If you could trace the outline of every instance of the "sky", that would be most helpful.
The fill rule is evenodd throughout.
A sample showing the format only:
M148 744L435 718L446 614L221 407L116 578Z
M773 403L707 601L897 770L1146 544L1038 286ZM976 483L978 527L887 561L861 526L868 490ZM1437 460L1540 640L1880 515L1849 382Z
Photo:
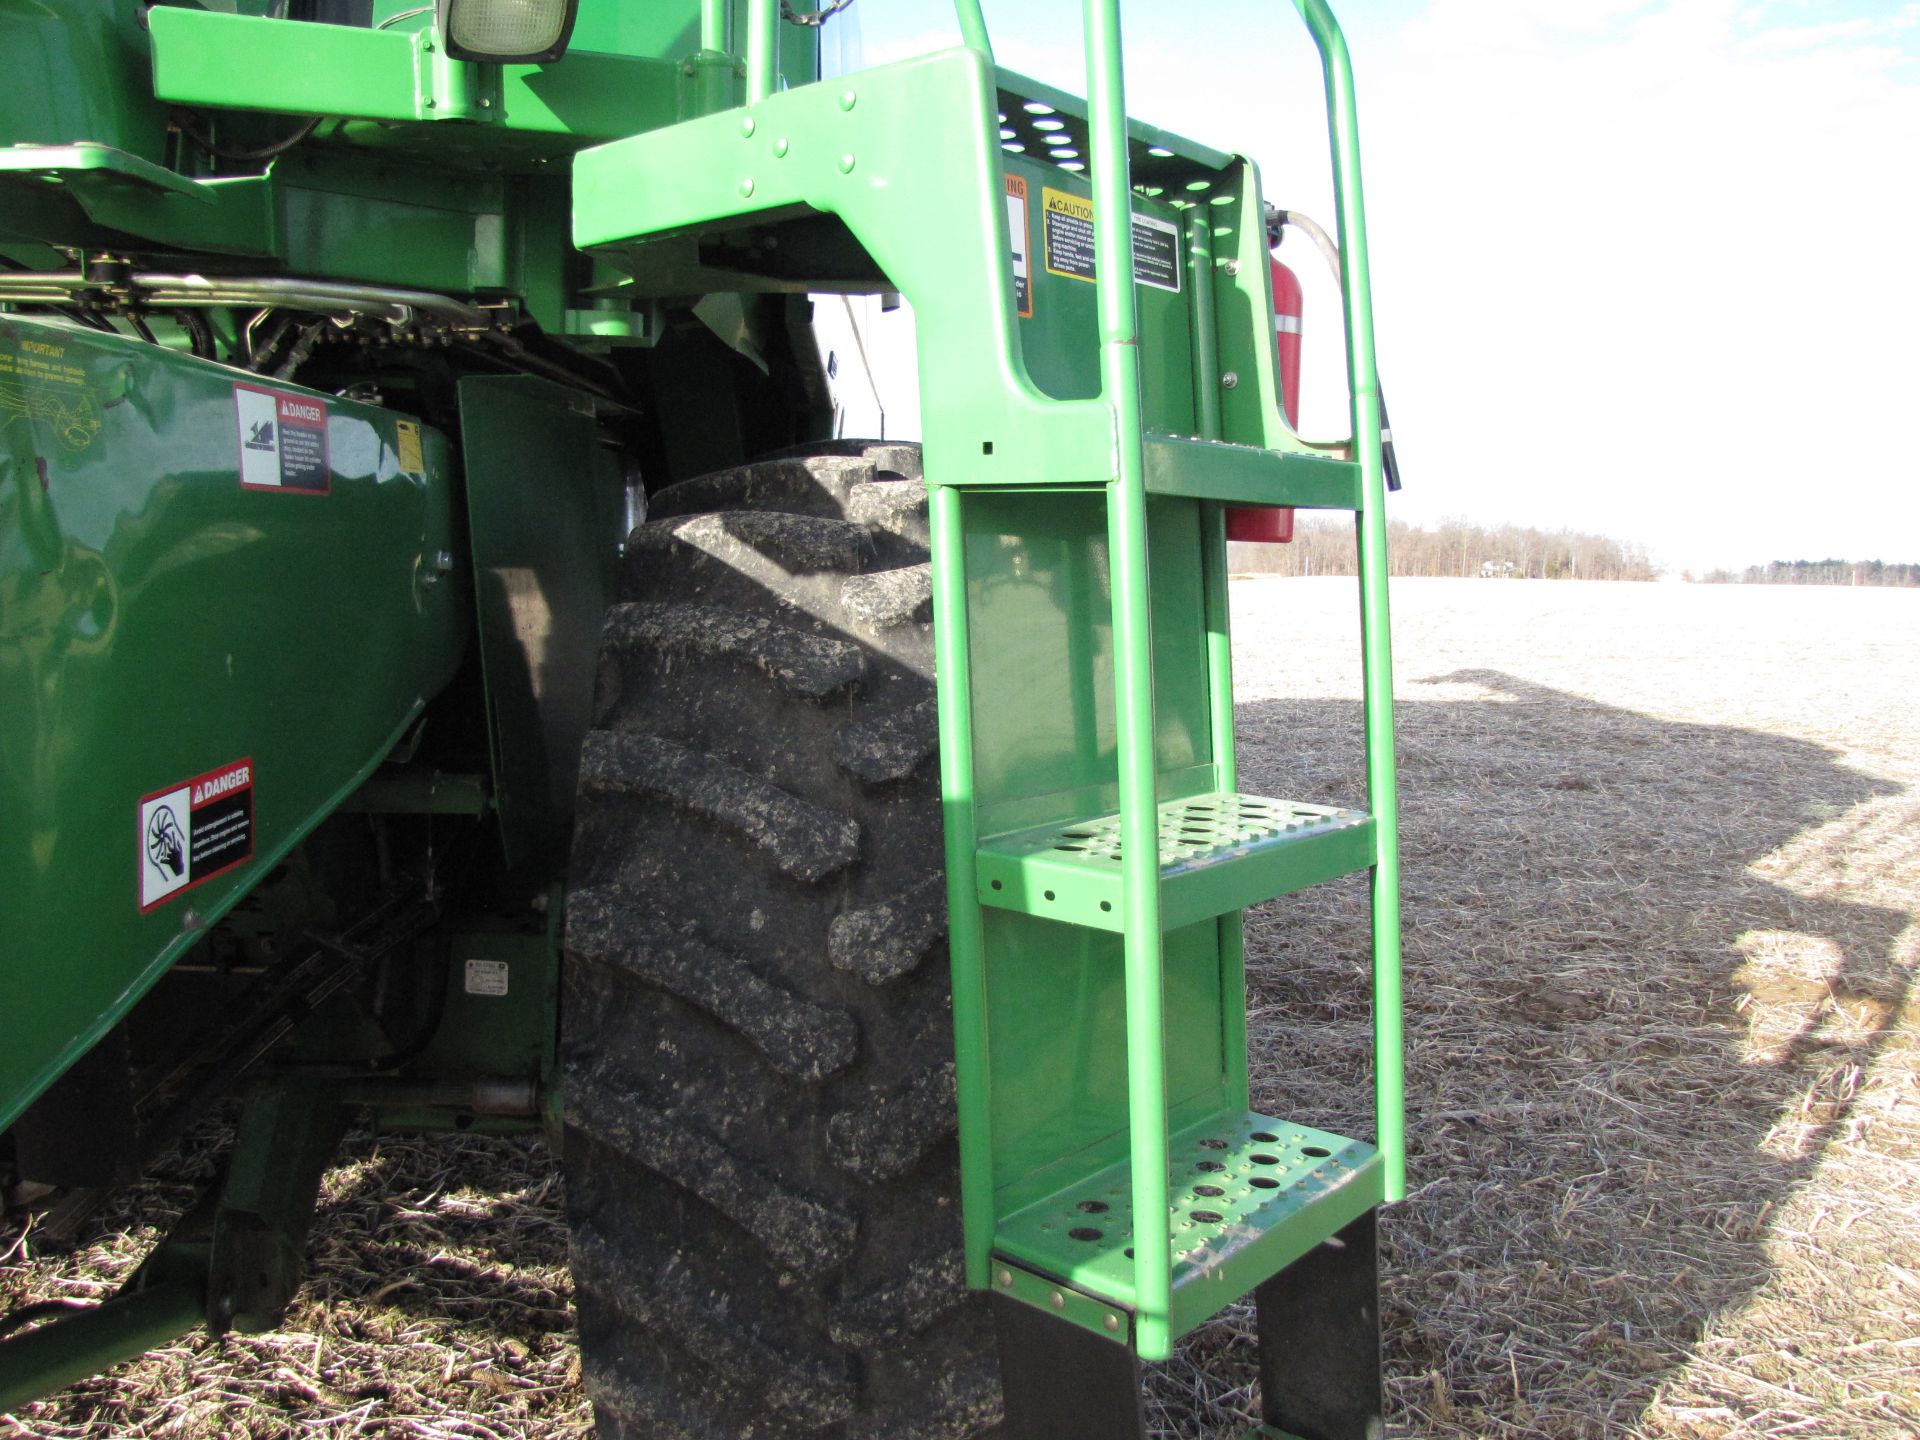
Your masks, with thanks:
M1920 407L1920 2L1899 0L1336 0L1356 66L1380 366L1407 488L1391 502L1398 517L1579 528L1643 544L1674 573L1794 558L1920 560L1920 459L1911 441ZM1268 200L1334 223L1317 57L1290 4L1126 2L1129 109L1137 117L1259 162ZM1084 94L1078 6L1056 0L985 4L999 63ZM1347 433L1337 294L1305 246L1286 254L1307 285L1304 433L1319 439ZM950 6L931 0L861 0L851 11L869 65L957 42ZM893 435L913 433L918 409L900 363L911 343L886 321L866 334Z

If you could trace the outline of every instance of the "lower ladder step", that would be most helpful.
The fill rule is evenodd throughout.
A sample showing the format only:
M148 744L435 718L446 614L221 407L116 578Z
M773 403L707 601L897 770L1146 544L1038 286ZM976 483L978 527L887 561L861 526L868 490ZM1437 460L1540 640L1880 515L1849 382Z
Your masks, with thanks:
M1171 1137L1172 1333L1177 1336L1195 1327L1382 1202L1384 1173L1378 1152L1366 1143L1249 1112L1215 1117ZM1001 1221L993 1250L1015 1267L1064 1282L1081 1298L1125 1312L1135 1308L1134 1224L1128 1162L1123 1159ZM1017 1292L1033 1288L1009 1266L1007 1285ZM1090 1306L1091 1323L1106 1319Z
M1226 913L1372 866L1376 840L1372 818L1362 812L1220 791L1162 803L1159 812L1162 929L1168 930ZM987 839L977 851L978 899L986 905L1118 933L1124 926L1119 815L1110 814L1012 832Z

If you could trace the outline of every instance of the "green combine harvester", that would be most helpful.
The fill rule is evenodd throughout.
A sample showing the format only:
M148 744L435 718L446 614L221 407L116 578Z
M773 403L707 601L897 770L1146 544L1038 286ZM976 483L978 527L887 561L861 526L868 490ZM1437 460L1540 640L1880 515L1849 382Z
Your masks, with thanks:
M141 1170L217 1099L239 1101L223 1174L112 1299L0 1318L0 1414L190 1330L271 1330L296 1294L319 1181L347 1125L549 1135L564 1168L586 1380L604 1437L1101 1440L1144 1435L1140 1369L1236 1300L1257 1298L1264 1436L1357 1440L1382 1434L1374 1215L1403 1192L1396 845L1380 420L1350 62L1324 0L1295 0L1325 64L1353 426L1340 446L1303 442L1280 407L1267 210L1253 164L1126 118L1117 0L1085 0L1088 101L997 67L976 0L958 0L962 46L822 81L822 22L772 0L55 0L0 4L0 1185L53 1232ZM1249 795L1235 784L1225 514L1288 505L1355 514L1364 624L1369 810ZM1371 873L1378 1128L1370 1144L1250 1109L1241 911L1270 898L1360 871ZM916 314L924 446L839 440L809 296L902 294Z

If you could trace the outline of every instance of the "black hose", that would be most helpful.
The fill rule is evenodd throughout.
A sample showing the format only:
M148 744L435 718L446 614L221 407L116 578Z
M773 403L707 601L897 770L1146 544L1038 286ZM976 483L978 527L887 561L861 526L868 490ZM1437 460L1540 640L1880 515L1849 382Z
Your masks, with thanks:
M224 147L215 141L207 130L199 127L188 111L175 109L173 118L176 125L192 142L218 159L241 163L253 163L273 158L310 137L325 117L316 115L305 121L290 135L257 148L243 149Z

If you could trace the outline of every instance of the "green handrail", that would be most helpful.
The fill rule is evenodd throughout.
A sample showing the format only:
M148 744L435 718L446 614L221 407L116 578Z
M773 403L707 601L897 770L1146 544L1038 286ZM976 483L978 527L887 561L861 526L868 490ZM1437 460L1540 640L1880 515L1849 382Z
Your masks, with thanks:
M1132 241L1132 201L1119 0L1086 0L1084 15L1098 325L1102 397L1114 415L1116 467L1108 504L1116 707L1119 807L1123 859L1126 1016L1132 1205L1134 1217L1136 1343L1143 1354L1166 1354L1171 1343L1172 1238L1168 1218L1167 1092L1164 1051L1164 940L1161 923L1157 764L1145 478Z
M1380 436L1380 395L1372 326L1369 257L1363 200L1352 65L1344 37L1326 0L1293 0L1320 50L1326 92L1340 245L1343 258L1342 287L1347 333L1352 432L1362 487L1358 532L1368 784L1377 845L1371 892L1374 941L1374 1004L1377 1143L1385 1163L1385 1198L1396 1201L1405 1195L1404 1079L1397 792L1393 747L1393 702L1383 461Z

